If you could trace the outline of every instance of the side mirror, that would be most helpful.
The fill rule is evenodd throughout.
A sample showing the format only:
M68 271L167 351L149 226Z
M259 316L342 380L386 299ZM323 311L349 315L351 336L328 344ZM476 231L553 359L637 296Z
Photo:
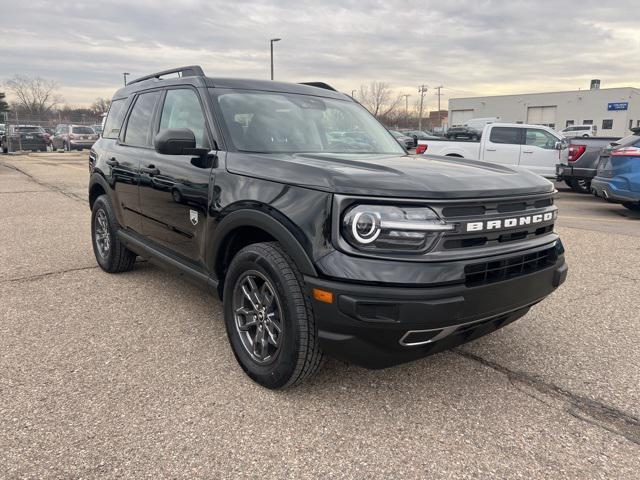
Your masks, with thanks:
M556 141L554 147L557 150L562 150L568 147L565 141Z
M154 137L154 146L156 151L161 154L172 155L196 155L200 156L208 153L208 149L196 148L196 142L194 133L189 129L166 129L161 131Z

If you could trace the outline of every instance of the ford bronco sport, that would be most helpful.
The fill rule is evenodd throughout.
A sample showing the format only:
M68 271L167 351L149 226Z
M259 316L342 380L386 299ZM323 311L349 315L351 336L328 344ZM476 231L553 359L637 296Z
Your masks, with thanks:
M409 155L380 123L355 101L323 83L301 84L206 77L199 66L190 66L153 74L133 81L114 95L103 133L90 152L90 200L93 249L99 266L109 273L132 269L137 255L157 262L197 281L221 297L230 345L241 367L255 381L268 388L283 388L299 382L317 370L326 354L370 368L381 368L416 359L474 339L515 321L564 282L567 271L562 243L553 228L557 213L553 185L537 175L512 167L451 158Z

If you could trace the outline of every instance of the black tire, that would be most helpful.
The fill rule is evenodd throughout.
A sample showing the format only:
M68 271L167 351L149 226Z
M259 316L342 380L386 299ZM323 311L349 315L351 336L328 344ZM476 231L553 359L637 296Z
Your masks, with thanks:
M586 194L591 193L591 181L584 179L568 179L564 182L574 191L580 193Z
M229 267L225 280L223 296L226 329L233 352L239 364L249 377L257 383L269 389L280 389L292 386L313 375L322 364L323 353L320 349L310 300L304 292L302 276L292 260L276 242L249 245L236 254ZM269 305L274 305L280 312L267 314L263 307L260 321L257 316L246 312L236 315L239 303L255 296L245 294L242 288L249 277L264 281L272 295ZM253 344L257 344L260 322L262 322L262 343L264 348L266 333L276 332L278 346L271 346L275 351L261 362L255 358L255 345L251 354L248 338L255 333ZM268 319L272 314L278 321L279 329L267 328ZM258 298L258 302L250 301L254 307L252 313L260 311L254 304L267 305Z
M99 266L105 271L111 273L115 273L124 272L132 269L136 259L136 254L125 247L119 239L117 235L118 225L109 198L105 195L101 195L95 201L92 208L91 225L92 243L95 257ZM107 245L103 242L108 241ZM99 238L104 239L102 242ZM106 228L106 232L102 231Z
M622 205L626 208L632 211L635 211L640 212L640 203L623 202Z

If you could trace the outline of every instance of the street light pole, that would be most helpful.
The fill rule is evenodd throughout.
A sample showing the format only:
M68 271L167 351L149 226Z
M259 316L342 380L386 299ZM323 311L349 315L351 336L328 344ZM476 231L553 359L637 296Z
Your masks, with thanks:
M418 90L418 93L420 93L420 98L419 119L419 123L418 130L422 130L422 122L423 108L423 104L424 96L428 90L428 87L424 85L421 85Z
M402 95L405 99L405 120L407 124L406 127L408 127L408 120L409 116L408 113L408 98L412 95L408 94L404 94Z
M128 72L123 72L124 85L126 86L127 84L127 76L131 74Z
M355 89L351 91L351 96L355 101L355 94L357 90Z
M273 51L273 43L282 40L279 38L273 38L275 39L270 39L270 57L271 63L270 61L271 67L271 80L274 80L274 70Z

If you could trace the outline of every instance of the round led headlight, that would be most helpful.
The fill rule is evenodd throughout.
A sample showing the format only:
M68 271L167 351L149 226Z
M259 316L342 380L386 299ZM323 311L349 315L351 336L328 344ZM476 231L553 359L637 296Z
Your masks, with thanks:
M380 216L377 212L360 211L355 214L351 222L351 232L355 240L362 244L368 244L374 242L378 237L380 233Z
M428 251L443 232L453 230L454 225L443 222L432 209L423 206L369 205L360 204L354 206L346 211L343 216L341 229L343 237L355 248L366 251L416 253Z

